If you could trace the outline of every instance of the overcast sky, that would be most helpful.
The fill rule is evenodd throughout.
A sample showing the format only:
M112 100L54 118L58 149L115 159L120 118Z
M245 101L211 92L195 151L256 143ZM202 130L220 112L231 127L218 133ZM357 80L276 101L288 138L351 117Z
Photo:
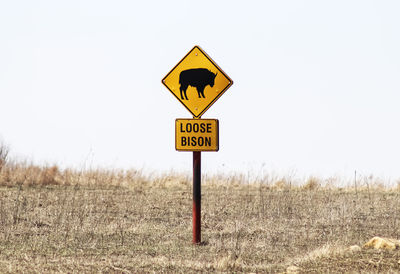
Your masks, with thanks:
M155 170L191 171L192 153L175 151L174 138L175 118L191 118L190 114L162 84L161 80L193 46L200 45L235 83L205 114L202 118L217 118L220 123L220 152L203 152L203 172L293 172L299 175L350 176L357 170L361 174L400 178L400 129L399 125L400 109L400 1L343 0L335 1L123 1L76 0L62 1L2 0L0 4L0 137L10 145L13 155L39 163L58 164L64 167L100 166L111 168L143 168Z

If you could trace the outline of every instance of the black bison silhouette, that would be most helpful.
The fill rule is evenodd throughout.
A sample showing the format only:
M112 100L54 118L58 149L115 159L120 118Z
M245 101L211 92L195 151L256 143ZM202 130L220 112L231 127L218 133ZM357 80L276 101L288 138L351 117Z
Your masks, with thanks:
M199 98L205 98L204 91L205 87L208 85L213 88L215 79L217 73L215 74L207 69L203 68L195 68L191 69L185 70L181 72L179 78L181 100L188 100L186 92L189 85L196 88L198 93Z

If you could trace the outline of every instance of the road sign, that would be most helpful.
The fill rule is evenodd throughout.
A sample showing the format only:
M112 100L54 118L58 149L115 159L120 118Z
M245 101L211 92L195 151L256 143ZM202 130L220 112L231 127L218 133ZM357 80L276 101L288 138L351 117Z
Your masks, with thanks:
M175 144L176 150L181 151L219 151L219 125L217 119L176 119L175 126Z
M222 70L199 46L195 46L163 79L162 82L171 92L188 110L195 118L199 118L214 103L218 100L221 95L234 83Z

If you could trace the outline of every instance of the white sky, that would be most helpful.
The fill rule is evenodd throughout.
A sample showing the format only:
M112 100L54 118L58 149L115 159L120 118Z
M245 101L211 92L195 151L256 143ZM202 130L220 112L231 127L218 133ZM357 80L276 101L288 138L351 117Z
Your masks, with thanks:
M290 172L301 175L352 176L355 169L360 174L400 178L399 158L400 152L399 104L400 94L400 1L320 1L104 1L74 0L12 1L0 0L0 136L18 157L41 163L56 163L62 166L100 166L114 168L145 168L157 170L191 171L192 157L191 152L176 152L174 145L174 122L176 118L191 118L189 113L162 84L161 80L194 45L200 45L234 81L233 85L202 117L220 120L220 151L203 153L203 171Z

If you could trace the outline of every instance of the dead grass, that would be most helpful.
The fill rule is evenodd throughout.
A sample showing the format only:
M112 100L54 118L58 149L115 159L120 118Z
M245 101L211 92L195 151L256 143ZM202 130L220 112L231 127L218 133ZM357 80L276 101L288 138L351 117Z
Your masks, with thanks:
M75 272L114 272L118 273L145 272L255 272L331 272L335 273L352 272L400 272L400 254L398 250L376 250L349 248L354 245L361 246L374 236L400 239L399 221L400 207L400 193L397 188L389 189L370 180L367 185L354 188L339 188L312 176L302 184L287 178L266 178L252 182L246 181L246 176L235 175L231 177L215 176L204 178L202 202L202 245L196 246L191 244L192 234L191 215L192 209L191 176L179 174L144 175L141 171L97 170L76 171L72 170L61 170L55 166L39 167L29 164L7 163L0 172L0 272Z
M4 143L1 139L0 141L0 171L2 170L3 166L5 166L7 164L9 152L10 150L8 146L4 144Z

